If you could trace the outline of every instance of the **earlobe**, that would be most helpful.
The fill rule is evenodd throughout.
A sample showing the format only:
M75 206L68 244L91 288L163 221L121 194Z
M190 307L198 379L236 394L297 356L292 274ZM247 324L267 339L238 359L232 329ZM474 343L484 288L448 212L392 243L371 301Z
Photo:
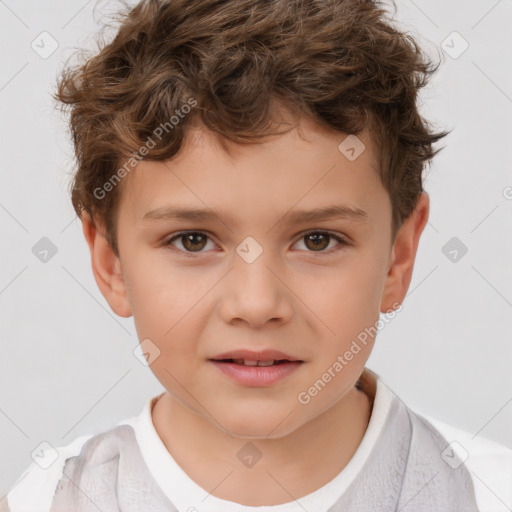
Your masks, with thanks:
M131 308L128 299L125 281L122 271L120 259L116 255L112 248L106 239L100 227L97 227L88 213L84 211L81 216L83 232L85 237L91 254L91 264L94 277L97 284L101 292L114 312L121 317L128 317L132 315Z
M427 194L422 192L411 215L405 221L398 232L392 249L393 255L386 279L381 302L380 311L383 313L388 313L397 308L396 305L402 303L409 287L412 276L416 254L419 243L420 237L428 220L429 212L429 198Z

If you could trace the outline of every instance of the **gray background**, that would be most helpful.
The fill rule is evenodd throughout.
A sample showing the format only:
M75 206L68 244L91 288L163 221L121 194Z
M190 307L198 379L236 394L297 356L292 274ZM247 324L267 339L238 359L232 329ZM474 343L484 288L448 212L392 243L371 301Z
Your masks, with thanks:
M115 316L94 283L88 249L70 203L68 185L74 159L65 121L53 110L50 96L58 71L75 47L90 46L101 18L119 4L104 0L93 13L95 1L75 0L56 1L0 0L0 128L1 160L0 217L1 244L0 287L0 378L0 497L5 493L31 461L30 454L43 440L60 447L78 436L106 430L122 419L139 413L145 401L164 389L149 370L132 353L138 343L133 321ZM453 132L440 144L445 146L427 173L425 187L431 198L431 217L421 240L412 282L402 312L382 329L368 364L409 406L462 429L512 447L512 338L510 324L512 316L512 175L509 159L512 131L511 0L476 1L399 0L397 19L435 59L442 53L444 62L431 84L421 93L422 113L439 128L453 128ZM45 59L30 47L43 31L48 31L60 47ZM44 264L32 253L32 248L44 237L49 238L59 251ZM442 251L453 236L469 250L454 263ZM458 54L462 45L451 33L456 30L470 45L457 59L442 50L443 40Z

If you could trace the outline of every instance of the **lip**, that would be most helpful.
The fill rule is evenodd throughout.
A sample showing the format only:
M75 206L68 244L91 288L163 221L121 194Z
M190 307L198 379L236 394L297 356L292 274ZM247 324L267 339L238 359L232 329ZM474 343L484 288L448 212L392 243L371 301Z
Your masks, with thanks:
M225 362L214 360L209 361L226 375L239 383L239 384L251 387L263 387L270 386L296 371L305 362L297 360L285 362L277 365L269 366L247 366L229 362Z
M209 359L211 360L218 361L226 359L242 359L254 361L286 360L292 362L304 362L300 359L276 350L268 349L257 351L241 349L219 354Z

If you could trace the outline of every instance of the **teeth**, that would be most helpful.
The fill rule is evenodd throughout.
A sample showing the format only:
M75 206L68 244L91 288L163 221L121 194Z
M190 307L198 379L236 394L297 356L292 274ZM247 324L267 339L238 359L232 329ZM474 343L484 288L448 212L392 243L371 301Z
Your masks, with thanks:
M265 361L243 360L245 359L233 359L234 363L247 366L269 366L274 364L275 360Z
M236 361L240 364L242 364L248 366L256 366L258 365L258 361L246 360L241 359Z

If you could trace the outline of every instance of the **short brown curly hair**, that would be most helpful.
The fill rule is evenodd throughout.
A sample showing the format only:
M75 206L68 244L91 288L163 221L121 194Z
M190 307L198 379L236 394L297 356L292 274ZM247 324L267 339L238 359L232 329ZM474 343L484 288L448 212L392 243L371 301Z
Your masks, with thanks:
M305 115L331 129L355 135L368 126L377 151L380 178L391 199L393 241L399 228L412 211L422 190L422 173L424 166L439 150L434 151L432 145L450 132L435 132L417 111L417 93L437 69L411 36L397 29L382 2L368 0L143 0L133 7L125 6L115 14L121 23L114 38L109 44L98 42L98 52L79 65L63 67L54 96L62 110L70 110L70 125L77 164L71 190L73 207L81 218L84 208L94 220L104 226L105 236L118 257L116 218L121 190L112 179L121 179L129 170L120 168L129 158L133 167L141 159L160 161L170 159L180 150L187 129L195 119L220 136L240 144L254 143L268 136L287 132L272 129L278 104L299 118ZM172 115L178 122L169 122Z

